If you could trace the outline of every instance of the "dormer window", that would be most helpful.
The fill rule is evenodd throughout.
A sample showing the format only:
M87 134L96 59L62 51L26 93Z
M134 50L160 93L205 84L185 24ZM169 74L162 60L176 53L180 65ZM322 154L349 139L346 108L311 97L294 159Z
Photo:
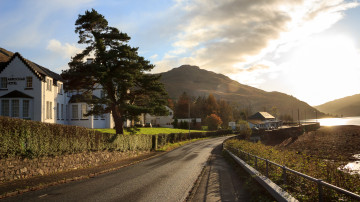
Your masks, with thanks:
M47 90L51 91L52 89L52 80L50 79L46 79L47 86Z

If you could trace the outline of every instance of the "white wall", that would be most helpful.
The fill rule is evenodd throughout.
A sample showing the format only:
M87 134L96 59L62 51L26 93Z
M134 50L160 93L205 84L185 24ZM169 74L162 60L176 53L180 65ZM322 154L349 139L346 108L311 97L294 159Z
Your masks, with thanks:
M17 84L7 84L7 90L0 90L0 96L2 96L16 90L33 97L32 102L30 102L30 109L31 117L30 115L31 120L41 121L42 108L41 105L41 87L42 83L38 77L16 56L0 74L0 77L15 78L25 78L25 80L17 80L11 81ZM30 77L31 75L33 83L32 82L33 88L31 89L26 89L26 77ZM20 115L22 115L22 106L20 106Z

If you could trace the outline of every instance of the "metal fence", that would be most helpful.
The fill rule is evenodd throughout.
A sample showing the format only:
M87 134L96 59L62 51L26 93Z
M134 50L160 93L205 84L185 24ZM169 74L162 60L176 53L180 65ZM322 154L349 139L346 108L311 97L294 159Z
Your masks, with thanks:
M323 187L326 187L336 191L342 193L355 199L360 201L360 195L358 195L354 193L349 191L333 185L323 181L321 179L317 179L286 167L285 165L281 165L264 158L262 158L244 151L237 149L237 151L243 153L249 162L253 158L256 171L258 168L258 160L260 160L264 161L266 166L265 175L268 179L269 177L269 164L274 165L282 169L282 180L284 185L288 184L287 183L287 172L289 172L302 177L306 179L314 182L317 183L318 193L318 198L320 202L324 201L323 198Z

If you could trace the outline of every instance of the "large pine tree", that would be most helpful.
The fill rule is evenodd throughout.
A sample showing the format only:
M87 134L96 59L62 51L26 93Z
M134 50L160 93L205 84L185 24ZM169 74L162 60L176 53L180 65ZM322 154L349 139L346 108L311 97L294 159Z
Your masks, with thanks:
M108 26L108 22L103 16L93 9L90 11L86 11L84 15L79 15L75 23L76 27L75 32L79 34L79 39L78 43L87 45L87 47L80 53L73 57L69 64L70 69L63 71L62 77L67 80L67 90L82 89L90 95L95 88L101 86L105 92L105 96L100 99L92 99L92 95L85 101L93 106L87 115L94 115L111 112L115 123L116 134L123 134L123 122L128 119L132 120L137 118L141 113L162 114L166 113L165 105L167 101L167 95L162 84L159 80L160 76L145 73L154 68L150 62L139 56L137 52L138 48L130 47L127 43L131 38L125 33L120 32L117 28ZM87 63L83 60L91 54L94 54L94 59L92 63Z

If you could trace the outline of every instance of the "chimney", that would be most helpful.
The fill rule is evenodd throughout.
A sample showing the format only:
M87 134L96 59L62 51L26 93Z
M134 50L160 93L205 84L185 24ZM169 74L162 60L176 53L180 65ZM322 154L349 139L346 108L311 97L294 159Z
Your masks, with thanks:
M87 62L85 63L89 64L93 63L93 58L87 58Z

